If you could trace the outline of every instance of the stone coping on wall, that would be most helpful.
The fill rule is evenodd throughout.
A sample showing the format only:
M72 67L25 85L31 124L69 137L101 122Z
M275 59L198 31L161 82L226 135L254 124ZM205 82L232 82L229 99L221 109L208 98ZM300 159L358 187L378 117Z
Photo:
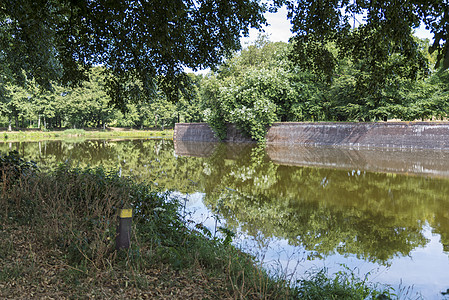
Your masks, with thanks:
M354 148L398 148L421 149L449 149L449 122L368 122L364 123L346 122L292 122L290 123L274 123L268 130L266 137L266 144L314 145L342 146ZM205 142L218 142L219 140L214 134L210 127L205 123L179 123L175 125L174 140ZM232 125L228 125L228 137L226 142L251 142L252 140L244 136Z

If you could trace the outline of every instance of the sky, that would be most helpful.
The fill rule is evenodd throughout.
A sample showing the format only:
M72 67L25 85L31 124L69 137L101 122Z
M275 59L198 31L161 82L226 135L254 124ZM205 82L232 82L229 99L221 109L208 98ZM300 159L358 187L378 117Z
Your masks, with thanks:
M264 26L265 33L269 35L270 40L273 42L281 41L288 42L288 40L292 35L291 30L290 32L291 25L289 20L287 20L287 11L285 7L281 7L277 13L266 13L265 16L270 26ZM429 40L433 40L433 35L422 26L415 30L415 35L421 38L428 38ZM244 46L249 43L253 42L257 38L259 31L254 29L250 29L250 37L242 39L242 45Z

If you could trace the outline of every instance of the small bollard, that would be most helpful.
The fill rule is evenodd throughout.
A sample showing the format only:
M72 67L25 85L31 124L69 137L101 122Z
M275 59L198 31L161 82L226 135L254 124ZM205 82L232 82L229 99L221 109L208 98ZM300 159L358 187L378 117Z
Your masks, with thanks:
M130 245L131 226L132 224L132 209L122 209L120 210L119 219L119 224L117 228L116 245L116 250L124 249L128 249Z

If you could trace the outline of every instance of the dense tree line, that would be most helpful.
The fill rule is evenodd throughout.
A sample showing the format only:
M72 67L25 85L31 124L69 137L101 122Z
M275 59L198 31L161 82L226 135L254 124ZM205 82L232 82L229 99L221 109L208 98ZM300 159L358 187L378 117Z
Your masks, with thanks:
M409 120L446 119L449 110L448 93L449 73L441 68L436 70L430 67L435 63L435 57L428 54L429 41L415 38L420 50L420 55L424 63L410 61L399 53L392 54L382 67L396 72L385 72L381 80L373 80L373 74L366 70L367 61L361 60L356 62L346 57L338 57L338 46L334 43L327 43L326 48L337 55L335 69L331 76L318 73L297 63L292 57L295 52L295 43L271 42L262 34L255 42L226 60L217 70L204 75L187 74L188 84L181 89L174 90L178 95L172 97L161 88L156 88L150 98L144 99L130 95L122 100L123 106L113 106L105 88L108 75L104 67L93 67L89 78L82 86L72 88L53 84L53 91L42 91L37 84L28 83L25 87L9 84L5 88L6 92L0 107L2 113L1 126L52 128L72 128L113 126L148 127L171 127L177 122L209 122L221 138L225 137L224 127L227 122L235 124L255 140L263 140L267 126L278 121L379 121L391 119ZM417 78L410 78L409 72L417 73ZM136 80L136 85L141 85L140 81Z
M263 140L266 127L276 121L372 121L392 119L408 120L437 118L444 119L447 115L447 87L449 60L447 44L449 7L444 1L345 1L300 0L250 1L129 1L121 3L112 1L26 0L17 5L16 1L8 0L0 3L0 83L1 121L4 126L51 128L65 127L144 126L170 127L177 121L207 121L223 139L225 122L234 123L255 140ZM240 52L240 37L247 34L249 27L259 28L266 23L263 13L275 9L286 4L294 35L289 43L272 43L263 38ZM433 45L415 38L411 31L422 23L435 35ZM185 75L184 67L198 69L210 67L214 71L205 76ZM355 26L357 18L365 19Z
M224 126L226 122L234 123L248 135L257 140L263 140L267 127L276 121L384 121L393 119L406 120L446 119L449 111L448 100L449 73L441 68L435 70L431 66L437 59L428 53L429 41L413 38L419 46L419 60L411 60L397 51L392 53L385 62L379 62L378 68L385 70L376 74L370 68L371 58L353 60L348 57L338 55L340 50L337 44L330 42L324 46L330 53L334 53L335 65L332 73L323 74L296 62L295 40L289 43L272 43L265 37L261 36L255 43L238 53L214 72L204 78L201 85L201 102L206 104L205 117L220 137L225 137Z
M5 93L0 102L0 127L55 129L60 128L103 128L109 126L143 128L141 127L168 128L173 127L175 123L180 121L191 122L202 121L199 106L195 104L199 80L193 73L188 75L191 81L190 94L183 94L177 102L170 101L166 95L160 90L156 91L150 101L139 101L128 98L122 107L113 106L111 99L105 90L105 71L103 67L96 67L91 70L89 79L80 86L72 88L54 84L51 91L43 91L35 84L29 83L24 87L17 85L9 84L5 86Z

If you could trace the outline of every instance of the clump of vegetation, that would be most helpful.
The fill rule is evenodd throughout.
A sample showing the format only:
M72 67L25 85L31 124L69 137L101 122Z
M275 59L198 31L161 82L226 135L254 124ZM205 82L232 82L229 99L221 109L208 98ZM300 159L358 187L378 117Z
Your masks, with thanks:
M296 294L299 299L317 300L330 299L391 299L392 294L392 290L390 289L383 288L369 282L366 275L362 280L351 270L347 269L346 272L341 271L331 277L325 268L320 270L316 270L307 274L306 278L298 281L298 285L295 288Z
M130 178L99 168L78 169L62 164L52 171L39 172L33 163L24 162L14 153L2 157L3 165L2 172L9 181L3 181L1 188L1 204L4 209L0 213L0 231L3 237L0 244L0 297L22 297L65 296L82 293L88 296L117 297L163 297L169 295L180 298L296 299L301 296L302 287L292 288L289 282L271 277L257 264L253 257L244 253L231 244L232 232L223 228L223 237L214 236L201 224L194 225L181 214L181 202L146 184L136 183ZM127 250L115 251L115 241L118 210L125 207L134 209L131 247ZM360 291L349 285L350 293L358 296Z
M14 184L19 178L28 176L37 172L38 168L35 162L31 161L26 161L19 157L18 151L11 151L8 155L4 155L0 153L0 174L1 194L3 199L4 194L10 186ZM8 205L4 208L7 209Z

